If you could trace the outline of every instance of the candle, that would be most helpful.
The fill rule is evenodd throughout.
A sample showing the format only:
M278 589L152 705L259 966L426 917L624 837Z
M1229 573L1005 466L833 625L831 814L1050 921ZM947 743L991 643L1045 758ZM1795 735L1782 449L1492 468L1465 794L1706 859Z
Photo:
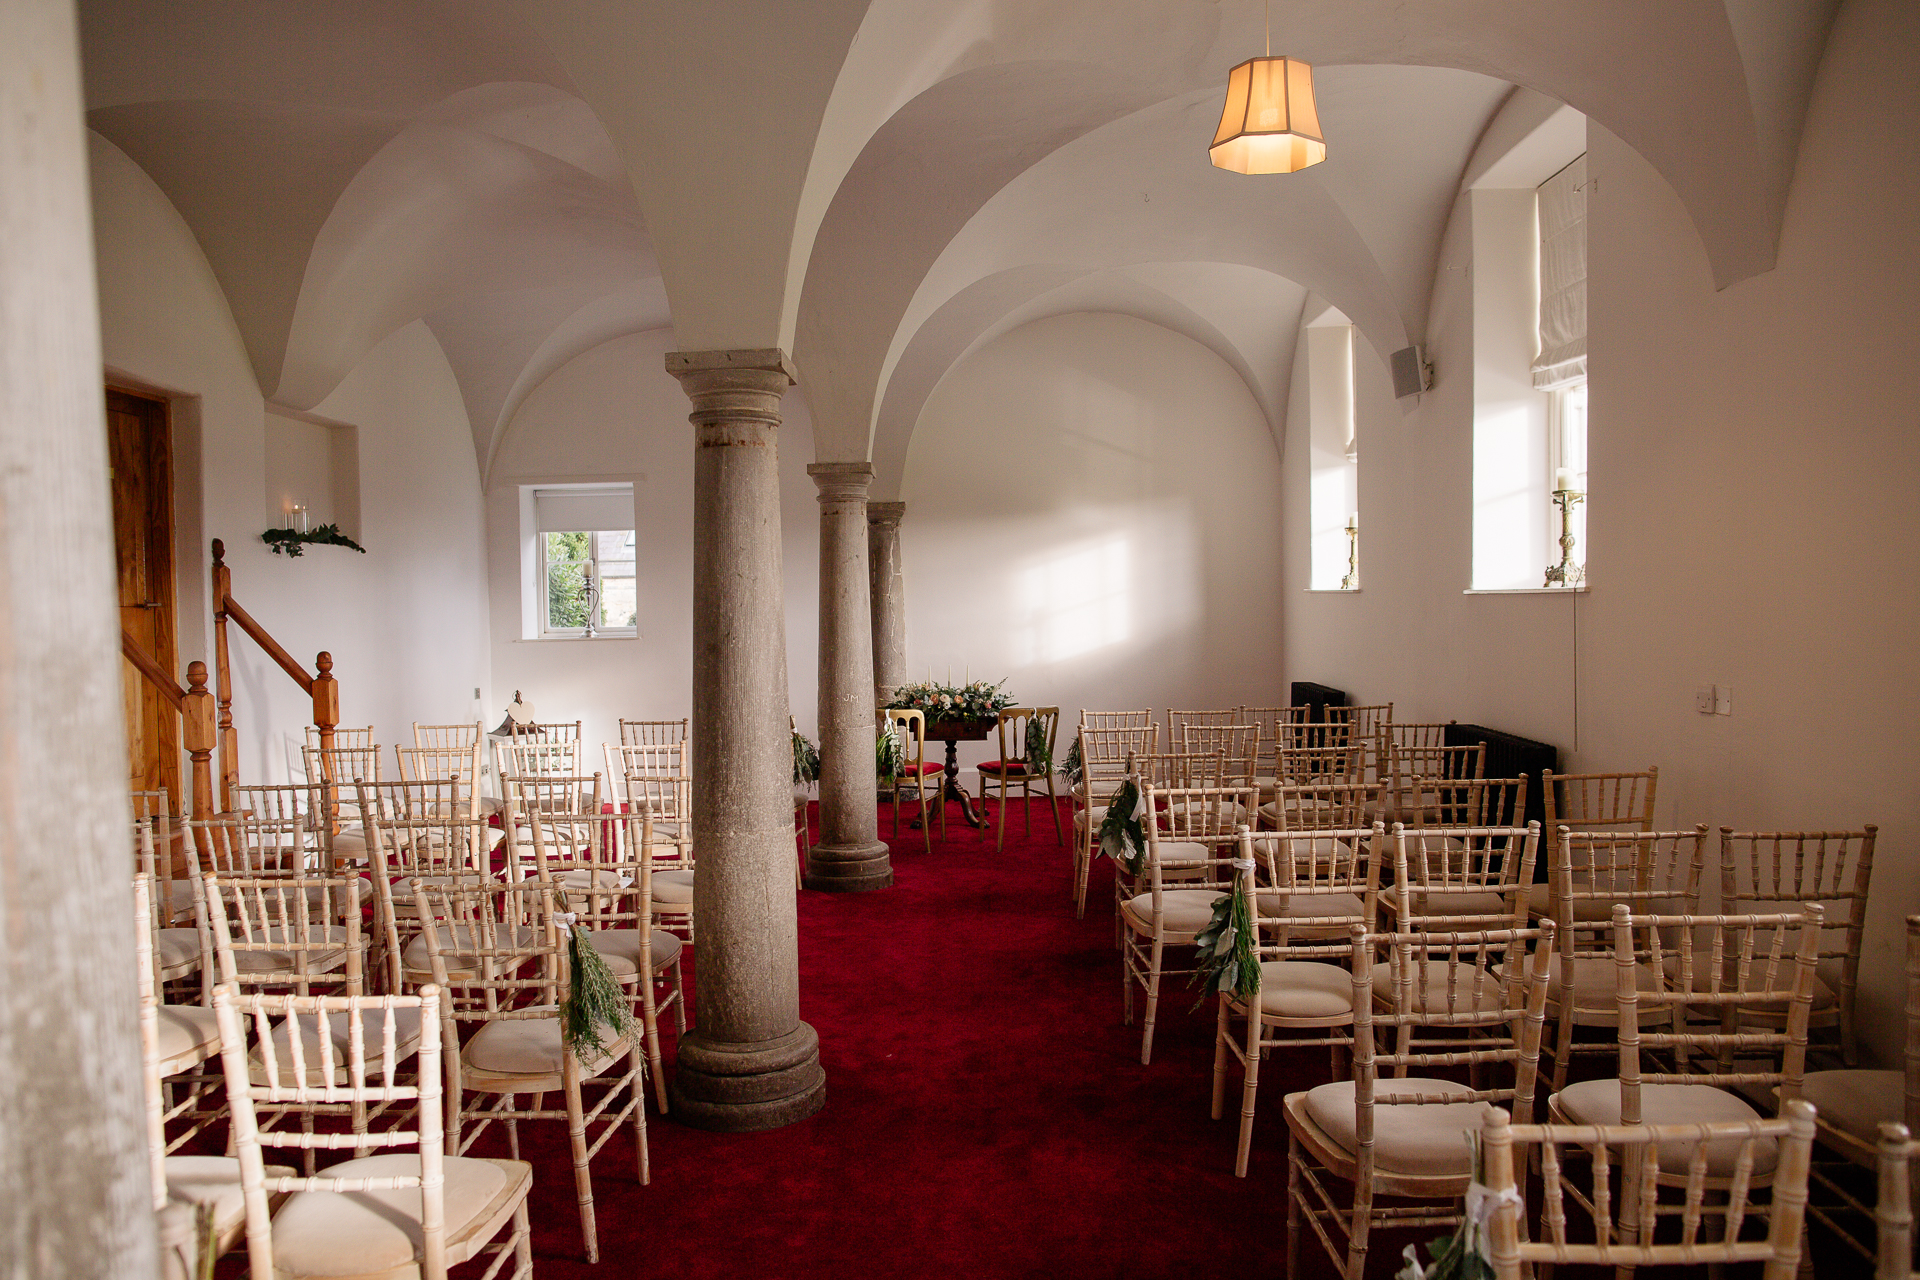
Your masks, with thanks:
M1570 491L1572 487L1570 471L1563 467L1556 470L1555 487L1555 492Z
M1357 532L1357 514L1355 515L1350 515L1346 525L1346 530L1350 533Z

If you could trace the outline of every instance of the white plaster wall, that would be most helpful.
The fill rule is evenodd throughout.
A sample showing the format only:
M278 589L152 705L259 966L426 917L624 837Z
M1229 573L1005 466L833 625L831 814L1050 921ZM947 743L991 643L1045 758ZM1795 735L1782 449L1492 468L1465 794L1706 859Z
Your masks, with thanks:
M618 719L679 719L691 715L693 432L685 391L664 369L664 354L677 348L670 330L660 329L615 338L584 353L559 369L528 396L507 429L490 474L487 493L487 534L493 676L492 725L516 690L525 694L542 720L581 721L587 743L618 742ZM642 604L638 638L522 640L518 490L523 484L593 481L634 481L638 587ZM815 453L805 398L790 392L783 401L779 446L790 703L800 729L817 742L818 507L806 468Z
M198 656L212 665L207 540L224 538L236 597L308 669L317 650L330 650L341 685L343 724L375 725L379 742L410 741L410 722L471 719L473 687L487 687L480 490L464 408L446 360L424 325L410 324L378 346L316 411L359 430L362 556L338 548L313 548L297 561L274 556L259 539L266 505L265 408L229 308L188 228L152 181L119 150L92 136L93 194L105 360L111 377L175 396L176 434L184 417L187 440L176 440L176 527L181 666ZM231 648L242 781L281 781L312 709L306 696L234 627Z
M1244 383L1220 357L1186 337L1129 316L1076 313L1033 322L995 339L956 367L929 399L911 443L905 473L902 536L907 605L907 672L910 679L1003 678L1022 702L1061 706L1068 731L1082 709L1199 708L1281 702L1279 464L1270 430ZM991 757L994 744L961 744L963 764Z
M1368 701L1394 699L1397 719L1469 719L1557 743L1568 769L1661 768L1658 822L1768 829L1881 825L1860 1009L1863 1031L1883 1062L1896 1062L1903 1003L1901 916L1920 907L1920 872L1911 853L1920 834L1920 689L1909 658L1919 613L1920 536L1910 514L1920 483L1920 433L1912 373L1920 364L1920 255L1910 226L1920 181L1909 159L1920 144L1920 92L1901 56L1920 42L1920 10L1888 0L1855 0L1839 16L1813 98L1775 269L1716 294L1702 245L1673 190L1633 151L1598 127L1590 129L1591 593L1462 597L1470 562L1472 304L1470 239L1460 205L1444 245L1430 327L1437 387L1404 419L1386 395L1377 360L1361 359L1363 594L1352 598L1305 596L1305 550L1288 542L1288 675L1323 680ZM1288 530L1305 529L1305 461L1297 447L1287 457ZM1699 716L1692 691L1713 682L1733 687L1731 717ZM1295 388L1292 422L1304 423L1303 389Z

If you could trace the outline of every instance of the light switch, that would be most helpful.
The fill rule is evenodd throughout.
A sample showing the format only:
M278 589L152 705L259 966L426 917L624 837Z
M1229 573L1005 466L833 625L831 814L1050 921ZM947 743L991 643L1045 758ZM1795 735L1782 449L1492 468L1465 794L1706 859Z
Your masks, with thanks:
M1711 715L1715 713L1716 703L1716 696L1714 686L1703 686L1696 689L1695 698L1695 707L1700 714Z
M1713 711L1715 715L1726 716L1731 716L1731 686L1720 686L1716 685L1713 689Z

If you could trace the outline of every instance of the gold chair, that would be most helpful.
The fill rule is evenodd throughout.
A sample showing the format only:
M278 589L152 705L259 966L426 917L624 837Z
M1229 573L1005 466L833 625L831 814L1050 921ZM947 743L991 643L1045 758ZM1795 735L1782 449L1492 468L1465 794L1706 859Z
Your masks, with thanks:
M1356 923L1366 930L1373 920L1384 831L1378 828L1257 839L1243 825L1239 832L1235 868L1247 903L1259 959L1258 980L1251 992L1221 991L1218 1000L1210 1116L1217 1121L1223 1115L1229 1057L1239 1062L1244 1072L1234 1175L1246 1177L1261 1061L1272 1049L1331 1046L1336 1073L1352 1036L1337 1033L1353 1024L1352 975L1338 962L1351 956L1350 930ZM1322 1037L1302 1039L1286 1033L1302 1031L1325 1030ZM1236 1037L1234 1019L1239 1018L1242 1032Z
M581 1231L588 1263L599 1256L590 1162L627 1120L632 1120L639 1183L650 1181L643 1100L644 1047L639 1036L610 1037L599 1054L583 1060L564 1042L559 1013L570 979L569 941L556 918L551 883L535 877L516 882L433 886L417 880L411 885L420 919L435 922L424 934L434 985L448 995L439 1005L447 1056L449 1144L455 1155L464 1155L495 1120L506 1124L511 1155L518 1159L518 1121L563 1120L568 1126ZM561 1093L565 1106L556 1110L539 1106L544 1094ZM605 1091L590 1109L583 1098L588 1085ZM515 1107L518 1094L534 1094L532 1110ZM463 1042L457 1026L464 1021L475 1028ZM587 1130L596 1123L605 1127L590 1143Z
M1149 816L1178 805L1185 816L1178 835L1163 830L1160 821L1142 822L1147 845L1139 875L1118 877L1123 932L1124 1024L1133 1024L1135 986L1140 986L1145 998L1141 1051L1141 1064L1149 1065L1162 980L1168 975L1185 976L1196 972L1192 959L1179 968L1169 963L1168 949L1191 947L1210 919L1215 901L1233 888L1232 858L1221 851L1234 843L1255 794L1251 787L1158 788L1146 781L1140 785Z
M900 805L903 793L910 781L914 792L926 851L930 854L934 814L925 791L928 774L941 775L945 766L938 762L928 762L925 758L925 712L916 709L881 708L879 714L893 730L895 746L895 772L891 778L882 778L881 783L890 792L893 812L893 837L899 839ZM935 795L943 843L946 838L946 805L944 795L944 777L935 781Z
M612 799L616 808L630 816L646 811L650 818L644 829L652 862L652 909L656 918L690 945L695 941L694 883L695 859L691 825L692 787L688 748L683 741L657 744L603 744ZM620 824L613 829L626 834L640 834L643 828Z
M224 984L214 993L242 1192L251 1273L255 1276L352 1277L356 1280L446 1280L448 1266L493 1253L497 1275L511 1252L514 1280L525 1280L533 1274L526 1199L532 1183L532 1167L517 1160L474 1159L444 1154L441 1114L441 992L429 987L416 996L324 997L242 995ZM373 1141L353 1142L356 1156L303 1179L264 1165L263 1146L337 1146L305 1125L299 1134L264 1130L255 1116L258 1103L311 1115L323 1105L344 1102L362 1110L412 1106L413 1125L385 1130ZM323 1036L312 1051L298 1037L284 1043L272 1029L273 1018L339 1021L367 1029L342 1047ZM400 1027L420 1027L418 1079L403 1081L396 1071ZM249 1062L247 1025L251 1021L264 1071ZM508 1239L489 1244L510 1221ZM389 1151L406 1144L418 1148L413 1154ZM287 1195L276 1211L268 1197Z
M1542 770L1543 840L1548 879L1530 890L1530 909L1537 915L1551 914L1560 856L1559 832L1563 827L1574 832L1652 831L1658 776L1657 766L1641 772L1556 774L1550 770Z
M1385 921L1396 931L1455 929L1523 928L1527 917L1526 896L1537 857L1540 834L1538 823L1525 826L1408 828L1396 823L1393 836L1394 883L1382 897Z
M1855 1006L1877 827L1870 824L1859 830L1818 832L1737 832L1725 827L1720 828L1721 909L1728 912L1793 910L1799 904L1818 903L1824 907L1821 961L1838 961L1838 988L1817 978L1810 1027L1830 1030L1841 1060L1847 1068L1858 1064Z
M1075 842L1074 893L1076 918L1084 918L1085 903L1092 862L1097 850L1109 798L1127 776L1129 756L1152 754L1157 744L1158 730L1149 713L1083 713L1079 736L1082 772L1072 791Z
M1636 1267L1762 1263L1764 1280L1790 1280L1801 1266L1809 1152L1814 1130L1813 1107L1799 1100L1788 1103L1781 1118L1644 1125L1510 1124L1504 1112L1493 1110L1479 1130L1492 1209L1486 1233L1495 1280L1519 1280L1555 1265L1611 1266L1630 1276ZM1747 1194L1758 1185L1750 1177L1734 1179L1726 1195L1709 1200L1715 1181L1697 1154L1686 1155L1684 1173L1673 1169L1672 1152L1696 1153L1715 1147L1729 1151L1732 1168L1750 1173L1768 1161L1774 1165L1770 1204L1754 1205ZM1523 1171L1536 1161L1542 1173L1541 1240L1527 1238ZM1660 1207L1634 1195L1635 1188L1675 1184L1684 1187L1684 1204ZM1569 1239L1567 1199L1574 1200L1593 1239ZM1566 1175L1569 1162L1595 1170L1591 1195ZM1768 1221L1765 1239L1742 1239L1744 1221L1761 1215ZM1654 1230L1659 1218L1678 1218L1678 1239L1656 1241ZM1605 1172L1616 1164L1623 1170L1617 1189ZM1907 1266L1883 1275L1906 1277Z
M979 764L980 796L984 810L989 783L997 783L1000 795L996 851L1003 850L1009 788L1018 785L1026 809L1027 835L1032 836L1031 797L1043 778L1058 842L1066 844L1060 819L1055 782L1058 760L1055 754L1059 716L1059 707L1009 707L998 712L997 729L999 757ZM1031 738L1037 735L1044 740L1047 758L1044 769L1030 762Z
M1462 1222L1460 1204L1476 1174L1467 1136L1477 1131L1494 1103L1507 1103L1518 1116L1531 1117L1553 932L1551 921L1537 929L1441 933L1371 934L1358 925L1352 929L1350 962L1354 1013L1352 1078L1286 1096L1284 1105L1290 1133L1286 1275L1300 1275L1298 1251L1303 1218L1345 1280L1363 1277L1372 1229L1379 1227L1443 1227ZM1376 1006L1374 973L1385 966L1395 978L1395 1000L1385 1007ZM1446 1038L1410 1047L1403 1030L1416 1025L1444 1030ZM1420 1075L1420 1070L1468 1066L1474 1085ZM1381 1053L1381 1042L1402 1031L1402 1049ZM1352 1196L1337 1199L1329 1179L1349 1184ZM1416 1201L1413 1205L1375 1207L1382 1197ZM1505 1078L1481 1079L1497 1071Z

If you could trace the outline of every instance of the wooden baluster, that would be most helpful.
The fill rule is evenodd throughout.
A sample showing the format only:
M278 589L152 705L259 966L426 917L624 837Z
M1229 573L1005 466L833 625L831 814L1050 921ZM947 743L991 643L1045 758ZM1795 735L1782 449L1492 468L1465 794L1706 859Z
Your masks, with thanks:
M216 742L215 700L206 687L208 671L204 662L196 660L187 669L188 689L182 707L182 738L191 761L192 819L209 819L215 816L211 758ZM196 828L195 834L204 867L211 866L208 838L205 828Z
M231 585L231 571L224 563L224 547L222 539L213 539L212 596L214 608L216 683L218 706L217 734L220 768L222 812L233 809L233 787L238 783L238 746L232 711L233 700L227 629L227 606Z
M314 723L318 730L322 752L323 791L322 804L334 831L338 830L338 806L330 753L335 744L335 729L339 721L339 696L337 680L332 675L333 661L329 651L320 651L316 656L317 674L312 683L312 711Z

